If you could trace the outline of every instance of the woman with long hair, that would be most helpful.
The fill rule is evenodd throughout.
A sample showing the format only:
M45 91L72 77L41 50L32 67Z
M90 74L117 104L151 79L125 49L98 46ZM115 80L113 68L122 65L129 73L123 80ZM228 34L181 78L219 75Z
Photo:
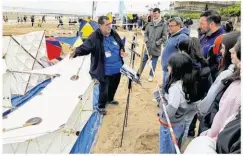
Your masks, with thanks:
M193 71L193 65L192 60L188 54L184 53L174 53L170 58L168 62L168 68L169 76L166 83L165 88L165 93L166 91L165 98L168 100L165 103L166 110L163 109L159 120L161 124L160 129L160 134L159 138L160 146L160 153L175 153L175 151L170 134L170 132L167 121L165 115L165 111L167 112L169 118L173 128L179 147L180 147L185 130L186 126L186 119L193 117L197 111L197 107L196 102L199 100L198 95L198 90L199 90L197 81L195 81L196 77Z
M223 85L222 80L228 77L232 76L236 68L236 63L235 65L232 61L231 63L231 58L229 50L232 48L233 48L237 41L237 39L240 35L240 32L232 32L225 35L224 34L223 40L221 46L221 51L223 59L217 78L211 86L208 92L206 97L201 101L199 109L199 113L201 117L204 117L209 109L212 103L219 92L224 88L224 83Z

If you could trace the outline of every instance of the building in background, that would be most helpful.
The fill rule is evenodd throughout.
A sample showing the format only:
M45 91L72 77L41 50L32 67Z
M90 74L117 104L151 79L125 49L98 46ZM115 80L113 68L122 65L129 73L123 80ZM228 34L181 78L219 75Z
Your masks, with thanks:
M206 10L219 10L217 9L221 8L236 4L236 3L240 3L240 0L239 2L233 1L171 1L169 7L171 8L169 9L171 13L180 13L178 14L185 13L200 13Z

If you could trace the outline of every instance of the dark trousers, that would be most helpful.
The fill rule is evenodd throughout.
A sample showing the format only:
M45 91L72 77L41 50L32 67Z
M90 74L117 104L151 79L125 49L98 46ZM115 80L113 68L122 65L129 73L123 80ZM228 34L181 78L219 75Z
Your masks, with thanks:
M105 108L106 104L108 101L112 101L114 98L114 96L118 87L119 83L120 83L121 73L117 73L119 74L115 74L110 76L105 76L105 82L101 82L99 86L99 106L97 107L101 108Z
M188 133L189 134L193 135L194 134L195 136L195 130L196 132L195 127L196 129L196 123L198 118L197 114L196 114L193 119L190 125ZM199 135L199 134L198 133L198 135Z

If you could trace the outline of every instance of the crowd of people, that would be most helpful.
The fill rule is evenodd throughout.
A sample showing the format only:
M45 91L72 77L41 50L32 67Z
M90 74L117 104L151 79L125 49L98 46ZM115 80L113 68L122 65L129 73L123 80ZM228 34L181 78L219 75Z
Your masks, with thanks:
M241 131L240 123L241 91L241 77L240 73L241 67L241 33L232 29L226 29L221 23L221 17L217 11L209 10L202 13L199 20L198 37L190 37L190 26L194 23L188 19L184 21L179 17L174 17L167 20L163 20L160 15L160 8L154 8L152 15L145 26L144 33L144 41L146 46L142 64L142 71L146 66L146 62L150 59L152 64L148 79L149 82L153 81L158 59L161 54L162 78L160 88L154 92L154 96L158 104L159 110L158 114L160 127L159 136L159 153L176 153L175 146L181 147L187 137L195 137L187 147L184 153L240 153L241 149L240 145ZM123 64L123 59L126 55L123 42L116 31L112 29L111 24L106 16L102 16L98 18L99 28L85 40L83 44L75 49L70 58L91 54L91 60L90 73L91 77L99 82L99 97L97 111L106 116L106 104L112 104L117 105L120 103L113 98L119 85L121 75L120 70ZM195 127L197 120L200 122L198 131ZM163 51L161 53L161 45L164 45ZM175 135L176 142L171 138ZM173 128L173 134L170 129Z
M200 25L198 31L198 38L189 36L189 31L182 21L180 17L174 17L168 20L167 24L168 28L168 40L164 35L164 31L157 26L156 10L154 10L153 21L146 26L145 31L145 40L149 55L154 57L155 47L159 47L162 43L158 41L166 41L161 60L163 75L161 90L162 95L158 96L160 92L156 90L154 94L160 108L159 118L160 126L159 140L160 144L159 147L160 153L176 153L169 128L172 126L179 148L188 136L196 137L186 148L185 153L240 153L240 121L241 91L240 87L241 81L240 75L241 51L241 33L232 29L226 33L223 25L221 25L221 16L215 11L211 10L203 12L200 16ZM200 123L197 133L195 127L198 119ZM152 81L153 75L150 74L148 81ZM167 114L172 125L168 124ZM146 63L147 54L144 57L144 63ZM152 25L154 31L149 30ZM166 110L161 106L165 104ZM159 32L160 38L156 37ZM235 129L231 129L233 125ZM194 136L198 133L198 137Z

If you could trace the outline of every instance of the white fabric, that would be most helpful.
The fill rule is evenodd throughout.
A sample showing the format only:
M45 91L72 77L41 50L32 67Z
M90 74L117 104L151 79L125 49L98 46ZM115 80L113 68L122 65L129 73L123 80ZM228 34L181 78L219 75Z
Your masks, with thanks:
M191 141L187 147L184 152L184 154L217 154L216 151L216 143L212 138L205 136L200 136L198 137L197 137Z
M2 108L2 112L4 112L10 109L12 105L11 104L11 98L10 83L10 79L11 81L10 77L11 77L10 73L6 73L4 74L3 75L3 83L4 81L3 86L3 98L2 103L3 107Z
M47 57L46 46L44 31L38 31L36 32L32 32L24 35L20 35L9 37L10 36L4 37L3 38L3 54L5 54L5 59L6 65L9 70L18 71L28 71L34 69L39 69L43 68L34 58L35 58L40 62L44 62L39 60L43 60L47 61ZM16 78L17 85L11 85L12 94L16 94L23 95L29 90L31 89L39 83L49 78L50 77L44 76L40 76L25 74L14 74L16 75L11 75ZM32 57L27 53L29 53L34 57ZM30 81L29 85L27 82L30 80ZM47 63L43 66L46 67ZM16 87L18 86L18 90Z
M61 125L66 124L72 117L72 115L76 116L75 111L80 111L80 107L76 108L80 100L79 100L78 96L82 95L86 95L88 90L91 86L92 82L91 78L89 74L90 62L90 58L86 56L85 60L81 69L79 73L79 79L75 81L70 80L71 77L76 74L82 61L83 57L78 57L72 60L66 59L62 61L58 64L52 67L47 68L41 71L47 70L49 72L54 72L60 74L61 76L56 78L42 91L43 95L38 95L31 100L26 104L21 107L14 112L8 115L8 118L3 120L2 128L9 128L21 125L31 118L36 117L42 117L42 122L38 125L31 126L10 131L3 132L2 137L3 144L7 144L12 143L21 142L41 136L46 133L52 132L59 129ZM92 101L89 96L85 96L81 102L82 106L86 110L92 110ZM92 112L88 111L88 114L82 113L86 116L82 116L82 120L87 121ZM84 99L89 98L88 104ZM71 127L70 123L66 126Z

